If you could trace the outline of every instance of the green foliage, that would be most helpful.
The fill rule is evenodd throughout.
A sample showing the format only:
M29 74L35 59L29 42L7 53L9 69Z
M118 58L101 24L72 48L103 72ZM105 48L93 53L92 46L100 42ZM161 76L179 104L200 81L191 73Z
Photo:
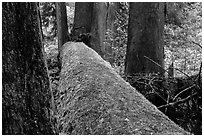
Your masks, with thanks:
M41 19L43 34L43 36L47 39L51 39L51 40L55 37L57 33L57 29L56 14L56 6L54 2L50 3L52 2L46 2L44 3L40 3L40 7Z
M119 74L123 74L124 70L124 65L126 51L127 43L127 33L129 13L129 4L126 2L120 2L120 8L116 15L116 19L114 23L114 24L116 28L116 32L114 33L111 31L107 31L106 35L107 39L107 40L112 46L113 51L113 55L114 61L113 66Z
M198 73L199 71L200 66L201 62L201 39L202 41L201 34L201 22L202 18L201 13L201 3L184 3L185 5L182 10L180 17L182 19L182 23L180 26L172 24L166 24L165 27L165 57L165 67L167 68L172 62L174 63L174 67L185 73L189 75L194 75ZM183 76L183 74L176 70L175 75L176 76Z
M166 24L171 24L179 26L182 24L182 10L185 5L184 3L180 2L166 2L165 5L165 18L166 16L165 20Z
M201 11L201 3L190 2L188 3L167 3L167 16L165 20L166 24L164 30L165 37L164 35L165 47L165 68L167 69L170 65L170 64L174 63L174 68L181 70L179 71L175 70L174 76L184 76L180 71L181 71L189 75L194 75L198 73L201 61L201 48L199 47L201 44L201 18L202 20ZM124 66L124 61L126 52L127 42L127 38L128 16L129 18L128 11L128 3L120 3L120 9L117 14L117 18L115 21L116 29L117 27L116 33L110 32L112 31L107 31L106 36L108 40L107 41L112 45L114 60L113 67L121 74L123 74Z
M67 2L65 3L67 12L67 16L68 30L70 34L73 26L74 18L75 3L73 2Z
M55 2L41 2L40 5L41 21L42 25L43 35L45 39L45 40L52 41L56 37L57 33L56 11L56 7ZM65 2L67 12L67 16L68 30L70 31L72 29L72 25L74 20L74 8L75 4L72 2L67 2L66 4Z

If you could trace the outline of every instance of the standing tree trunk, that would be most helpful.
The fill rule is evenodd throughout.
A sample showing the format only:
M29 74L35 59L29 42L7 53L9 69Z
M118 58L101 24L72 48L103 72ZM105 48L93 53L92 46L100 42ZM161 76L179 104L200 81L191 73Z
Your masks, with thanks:
M92 16L93 6L93 2L76 2L75 5L75 10L74 23L72 33L72 39L76 39L80 34L86 33L90 33L92 24ZM90 46L89 44L88 46Z
M61 68L61 61L60 54L62 45L67 42L69 38L68 35L68 31L67 18L66 7L64 2L56 2L56 6L57 22L57 27L58 43L58 65L60 70Z
M49 80L46 67L44 60L39 28L39 24L37 8L35 3L7 3L3 2L2 5L2 45L2 114L2 134L54 134L53 125L51 121L51 91L49 87Z
M112 47L116 47L115 36L116 30L115 19L116 21L117 11L118 13L120 3L118 2L112 2L108 3L107 11L107 15L106 30L108 32L108 36L113 38L115 40L111 42L108 42L108 40L104 46L105 46L105 60L109 61L112 65L114 61L114 60Z
M105 3L103 2L99 2L95 3L91 2L83 2L85 3L80 2L76 2L75 6L75 10L74 25L72 32L72 40L83 42L87 45L93 49L103 57L104 57L105 52L105 48L104 44L106 27L106 14L107 8Z
M100 55L104 58L105 58L105 47L104 42L105 38L106 26L106 18L107 8L105 2L96 2L95 1L94 6L92 13L93 21L92 19L91 36L91 48L93 49Z
M154 63L153 62L153 61L157 63L162 67L164 66L163 48L164 44L163 38L164 16L164 5L165 4L156 2L152 3L138 3L132 2L130 4L128 32L128 40L126 57L125 64L125 73L131 75L131 74L145 72L143 73L162 72L163 74L163 70ZM143 57L145 56L149 58L147 58Z
M57 22L57 27L58 41L58 45L59 55L61 50L62 45L68 41L68 31L67 18L66 9L65 2L56 2L56 6Z

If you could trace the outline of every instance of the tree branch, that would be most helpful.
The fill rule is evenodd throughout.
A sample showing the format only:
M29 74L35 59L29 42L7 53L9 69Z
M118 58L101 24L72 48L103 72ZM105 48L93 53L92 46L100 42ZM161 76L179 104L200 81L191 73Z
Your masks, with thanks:
M190 89L196 86L196 84L193 84L193 85L187 88L186 88L177 94L173 99L174 100L181 94Z
M194 94L187 97L178 101L170 103L165 105L160 105L162 106L156 107L159 109L164 107L173 106L184 102L188 100L192 97L198 94L196 93L194 93Z
M201 49L202 47L199 43L192 41L191 40L192 43L200 47Z

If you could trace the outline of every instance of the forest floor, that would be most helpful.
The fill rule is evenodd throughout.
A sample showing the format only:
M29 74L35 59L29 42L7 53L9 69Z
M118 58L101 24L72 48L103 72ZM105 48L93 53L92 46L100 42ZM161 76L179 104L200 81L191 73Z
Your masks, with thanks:
M201 84L202 79L201 76L197 75L191 77L179 78L162 78L155 75L147 75L143 74L135 76L121 76L141 93L161 111L177 124L186 130L194 134L202 134L202 82ZM58 61L57 57L58 53L58 45L50 45L45 48L49 74L51 82L52 89L55 97L58 90L58 84L60 71L58 67Z

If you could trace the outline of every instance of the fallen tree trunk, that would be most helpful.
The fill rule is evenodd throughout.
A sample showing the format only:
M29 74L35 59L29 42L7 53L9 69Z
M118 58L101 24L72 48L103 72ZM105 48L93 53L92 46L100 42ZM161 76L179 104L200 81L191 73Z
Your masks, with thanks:
M117 74L108 62L104 61L96 52L82 43L77 43L69 42L63 45L61 54L62 60L62 67L58 93L56 101L57 103L57 120L59 132L61 134L98 134L96 135L105 134L189 134L174 123L162 113L144 97Z

